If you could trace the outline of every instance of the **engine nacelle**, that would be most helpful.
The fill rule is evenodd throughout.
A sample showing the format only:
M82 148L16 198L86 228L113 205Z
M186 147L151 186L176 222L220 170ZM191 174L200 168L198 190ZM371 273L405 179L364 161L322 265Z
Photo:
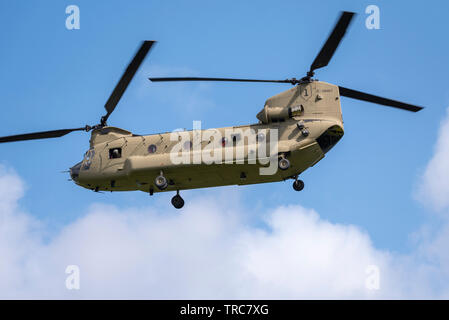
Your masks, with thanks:
M266 124L266 123L282 121L300 115L304 110L303 105L298 105L290 107L270 107L266 104L263 109L257 115L257 119Z

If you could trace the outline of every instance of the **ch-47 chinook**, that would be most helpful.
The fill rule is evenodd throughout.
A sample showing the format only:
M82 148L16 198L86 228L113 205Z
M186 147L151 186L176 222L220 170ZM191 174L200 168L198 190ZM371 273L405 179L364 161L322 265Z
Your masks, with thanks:
M342 96L415 112L423 108L312 79L315 70L327 66L354 16L353 12L343 12L333 30L305 76L301 79L269 80L185 77L179 78L150 78L151 82L166 81L230 81L288 83L294 87L266 100L264 107L257 115L258 123L245 126L213 129L222 136L219 152L225 153L231 149L232 162L224 160L220 163L188 163L174 164L171 157L172 151L179 143L170 138L171 133L144 135L137 135L123 129L107 125L107 121L145 57L153 45L155 41L144 41L105 104L106 113L98 125L0 137L0 143L27 140L61 137L73 131L91 131L90 146L83 160L70 169L71 178L77 185L96 191L127 191L138 190L150 193L170 191L177 192L171 202L176 209L183 207L184 201L179 194L179 190L228 185L240 185L273 182L294 179L293 188L298 191L303 190L304 184L298 177L303 171L317 163L344 135L340 96ZM243 159L237 159L236 145L237 135L226 137L227 129L251 129L257 132L265 132L265 136L257 133L256 145L268 142L268 132L278 132L277 143L277 152L270 158L275 158L276 170L274 174L260 175L260 168L267 165L236 160L249 160L252 145L247 141L243 143L244 151L240 154ZM194 138L195 131L185 131L190 139ZM208 144L212 141L201 141L201 147ZM187 149L192 149L192 143L188 140Z

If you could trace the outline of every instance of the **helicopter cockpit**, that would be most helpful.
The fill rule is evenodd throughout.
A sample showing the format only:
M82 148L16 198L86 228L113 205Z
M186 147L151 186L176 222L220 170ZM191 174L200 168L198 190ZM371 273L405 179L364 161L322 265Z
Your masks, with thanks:
M95 152L93 148L91 148L85 153L84 158L82 161L74 165L74 166L70 168L70 175L72 179L72 180L77 181L81 170L89 170L92 163L92 160L95 154Z
M82 164L82 162L79 162L71 168L70 169L70 175L72 179L72 180L77 181Z

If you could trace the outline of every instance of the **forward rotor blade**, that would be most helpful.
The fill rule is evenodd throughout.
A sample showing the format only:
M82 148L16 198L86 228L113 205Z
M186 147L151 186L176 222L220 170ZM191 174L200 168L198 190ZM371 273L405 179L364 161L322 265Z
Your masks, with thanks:
M339 86L340 95L351 98L378 104L401 109L409 111L416 112L420 111L423 107L413 105L398 101L389 99L358 91L343 87Z
M198 77L164 77L160 78L149 78L150 81L155 82L163 82L186 81L217 81L244 82L258 82L279 83L292 83L292 81L296 81L296 79L274 80L269 80L249 79L227 78L218 78Z
M344 11L341 15L338 21L333 30L329 36L327 40L311 65L310 72L311 72L322 67L327 66L337 48L341 41L355 13Z
M103 118L104 122L106 121L115 108L129 84L132 79L146 56L153 45L156 41L144 41L127 68L111 94L105 105L107 113Z
M0 143L12 142L30 140L42 139L62 137L63 136L74 131L89 131L88 127L84 127L82 128L66 129L47 131L16 135L10 136L0 137Z

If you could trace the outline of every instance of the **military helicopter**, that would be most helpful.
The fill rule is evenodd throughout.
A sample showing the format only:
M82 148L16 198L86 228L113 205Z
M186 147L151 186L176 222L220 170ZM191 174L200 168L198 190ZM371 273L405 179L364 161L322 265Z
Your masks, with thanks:
M138 190L150 193L172 191L176 193L171 202L176 209L183 208L184 200L179 194L180 190L229 185L241 185L273 182L293 179L293 189L300 192L304 187L304 182L298 178L301 173L321 160L325 155L343 136L344 130L340 100L342 96L414 112L421 111L422 107L373 95L320 81L313 78L315 70L327 66L344 35L354 16L353 12L342 12L334 28L310 67L306 75L300 79L271 80L192 77L149 78L152 82L175 81L217 81L258 82L290 84L294 87L267 99L263 108L257 115L258 123L242 126L213 129L208 139L201 139L198 144L201 150L208 147L217 155L231 155L224 160L212 163L189 161L182 163L174 163L172 155L187 152L187 161L195 157L195 147L192 142L198 134L203 134L208 130L195 130L178 132L178 136L184 135L185 139L172 139L173 132L145 135L136 135L126 130L108 125L107 121L119 102L127 87L155 41L144 41L122 76L105 105L106 113L97 125L0 137L0 143L61 137L75 131L91 131L90 146L83 160L70 168L71 179L78 185L96 192L103 191L127 191ZM265 160L275 158L276 170L270 174L260 174L262 168L268 168L267 163L244 161L250 159L256 147L263 144L276 145L276 153L267 155ZM244 139L240 133L245 131L256 132L256 140ZM272 132L277 133L277 137L273 140Z

